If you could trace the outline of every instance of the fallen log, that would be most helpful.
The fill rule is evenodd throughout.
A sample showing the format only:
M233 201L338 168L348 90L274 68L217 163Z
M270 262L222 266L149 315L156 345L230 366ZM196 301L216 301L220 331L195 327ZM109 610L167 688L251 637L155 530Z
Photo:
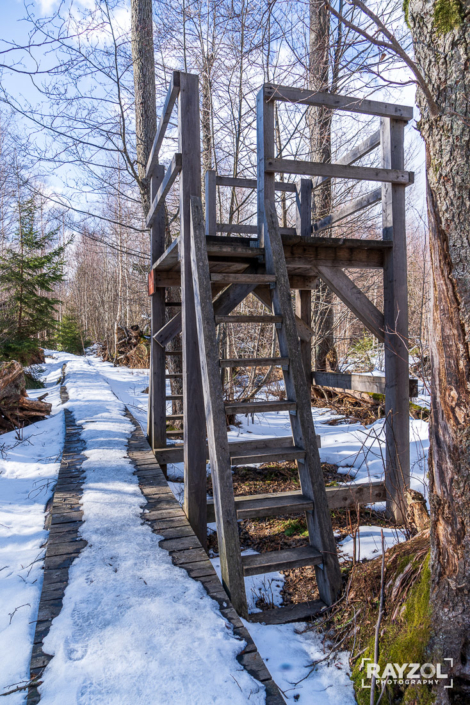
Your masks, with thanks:
M52 405L43 401L45 394L38 399L32 399L27 396L24 373L21 364L15 361L0 363L0 434L22 427L43 419L51 413Z

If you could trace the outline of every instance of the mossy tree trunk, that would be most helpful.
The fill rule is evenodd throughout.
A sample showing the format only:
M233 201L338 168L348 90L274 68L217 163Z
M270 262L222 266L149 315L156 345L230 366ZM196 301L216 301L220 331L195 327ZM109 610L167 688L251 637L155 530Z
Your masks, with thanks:
M413 36L416 58L436 105L436 110L419 90L418 99L422 115L419 127L426 146L427 172L427 195L432 266L432 395L430 475L432 529L432 587L431 598L433 611L431 644L434 658L453 658L454 689L438 691L437 703L470 702L470 336L470 117L469 106L470 84L470 44L469 5L460 6L457 0L411 0L405 8Z

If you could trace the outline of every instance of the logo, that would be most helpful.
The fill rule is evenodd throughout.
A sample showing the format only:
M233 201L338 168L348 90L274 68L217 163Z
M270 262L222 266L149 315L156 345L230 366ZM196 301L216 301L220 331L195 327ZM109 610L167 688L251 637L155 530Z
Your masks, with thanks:
M449 674L444 672L446 664L436 663L438 664L428 663L421 664L417 663L406 663L402 664L392 663L387 663L383 668L378 664L374 663L371 658L363 658L361 662L361 672L366 665L366 678L362 678L362 688L370 689L373 677L377 684L386 685L417 685L421 684L426 685L436 685L445 680L448 682L442 687L447 688L453 688L453 679L449 677ZM445 657L444 661L449 662L448 667L452 668L453 664L453 659Z

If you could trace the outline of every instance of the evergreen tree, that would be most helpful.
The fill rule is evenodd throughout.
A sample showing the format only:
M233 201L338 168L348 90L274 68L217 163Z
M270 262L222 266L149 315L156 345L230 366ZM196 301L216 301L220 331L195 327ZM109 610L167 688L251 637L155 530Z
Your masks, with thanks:
M37 207L33 198L19 202L18 228L10 245L0 257L0 288L4 302L0 314L1 347L0 356L7 359L18 359L28 365L40 345L40 336L46 338L55 331L57 324L54 316L59 300L53 296L54 286L64 279L64 246L54 246L58 230L41 233L36 226Z
M83 354L85 348L89 343L89 341L85 341L83 335L80 324L76 315L72 312L66 314L63 316L58 328L56 338L56 345L58 350L75 354Z

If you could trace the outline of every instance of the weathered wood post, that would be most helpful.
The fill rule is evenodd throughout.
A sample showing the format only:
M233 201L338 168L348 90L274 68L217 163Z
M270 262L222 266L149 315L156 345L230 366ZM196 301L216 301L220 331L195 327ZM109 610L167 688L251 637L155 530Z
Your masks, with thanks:
M184 474L185 487L184 500L184 508L189 521L201 543L205 548L207 539L206 472L206 428L193 285L191 266L191 237L190 200L191 196L201 197L201 173L199 95L198 76L194 74L181 73L178 112L179 151L182 155L182 169L180 179L180 247L182 302L183 396Z
M312 195L313 185L311 179L300 179L296 185L296 227L297 235L301 237L311 237L311 232ZM296 313L310 328L312 323L311 290L297 290L295 303L296 307ZM300 339L300 343L301 357L305 372L308 387L310 388L312 375L311 362L311 339L307 340Z
M266 101L265 95L264 85L257 94L257 200L258 234L259 246L264 246L265 229L266 225L265 218L265 200L275 204L275 176L274 172L266 172L266 164L267 160L275 157L274 120L274 100Z
M150 361L149 390L149 406L147 434L152 450L166 446L166 409L165 350L154 340L153 335L165 324L165 288L155 288L150 297L151 319ZM154 219L150 232L150 247L151 251L150 264L151 268L164 251L165 239L165 210L161 208ZM164 178L165 170L163 166L156 164L150 179L150 203L155 199L158 189ZM164 472L167 467L163 467Z
M206 236L215 236L217 223L216 214L216 178L217 174L215 170L207 170L205 176L205 232Z
M400 184L384 183L382 187L382 209L383 239L393 241L393 247L389 250L385 260L383 273L384 281L385 366L386 389L385 393L386 455L385 477L387 492L387 512L401 523L406 515L406 507L403 490L409 485L410 475L409 420L409 388L407 262L405 212L405 186ZM382 167L390 169L404 170L404 121L391 118L381 118Z

